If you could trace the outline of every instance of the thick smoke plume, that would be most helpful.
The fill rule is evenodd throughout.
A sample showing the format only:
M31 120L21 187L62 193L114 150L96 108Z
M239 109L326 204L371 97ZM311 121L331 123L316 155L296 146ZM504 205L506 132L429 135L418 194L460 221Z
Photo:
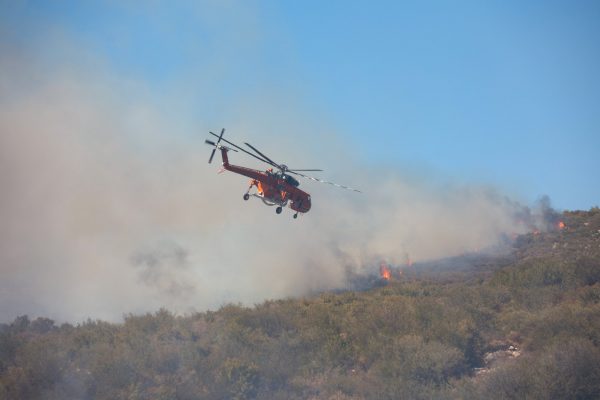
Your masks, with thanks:
M181 313L217 307L226 302L254 303L269 298L299 295L312 291L343 286L348 267L356 271L384 260L391 263L403 263L409 253L413 260L426 260L488 248L512 234L527 231L535 214L489 188L455 184L442 187L403 175L401 171L385 171L362 165L351 156L358 150L346 148L319 129L297 123L303 119L293 111L272 113L268 106L234 111L249 118L226 124L231 141L250 141L278 160L299 167L321 167L327 170L327 178L361 188L362 195L304 181L302 186L312 194L313 211L295 221L289 212L279 216L257 201L242 202L248 179L228 173L217 175L218 164L206 165L209 149L203 143L207 131L220 129L211 121L184 120L151 96L143 85L104 74L87 75L89 69L57 68L43 74L17 53L4 48L5 57L0 65L0 221L0 321L10 320L19 314L42 315L61 320L79 321L89 317L117 320L125 313L146 311L164 307ZM259 167L244 156L232 153L231 162ZM272 122L270 131L256 121L260 119ZM335 151L331 155L327 145L335 143Z

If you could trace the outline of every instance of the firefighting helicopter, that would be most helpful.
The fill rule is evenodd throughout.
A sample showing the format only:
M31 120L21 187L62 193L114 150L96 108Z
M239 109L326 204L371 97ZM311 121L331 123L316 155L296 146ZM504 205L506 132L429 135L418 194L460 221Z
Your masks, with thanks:
M221 151L223 169L251 178L249 188L243 196L243 200L247 200L252 196L261 199L264 204L270 206L277 206L275 210L279 215L287 204L294 211L293 218L297 219L298 213L307 213L311 207L311 196L297 187L301 184L291 174L315 181L328 184L345 189L361 193L356 189L308 176L299 172L322 171L321 169L291 169L284 164L280 164L275 162L249 143L243 142L253 153L223 138L225 131L224 127L219 135L209 131L209 133L217 138L216 142L206 139L205 143L213 147L208 163L211 163L217 149ZM271 166L265 171L258 170L230 164L228 158L228 151L238 152L238 150L247 154ZM249 193L256 186L256 193ZM232 147L224 146L221 142L226 143Z

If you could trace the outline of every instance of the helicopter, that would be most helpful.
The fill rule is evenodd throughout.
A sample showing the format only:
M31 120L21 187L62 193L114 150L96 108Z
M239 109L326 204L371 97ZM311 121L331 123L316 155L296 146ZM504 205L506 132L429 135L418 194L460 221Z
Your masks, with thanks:
M319 169L291 169L286 165L275 162L249 143L243 142L251 152L223 138L226 129L222 128L220 135L210 132L209 133L217 138L216 142L206 139L205 143L213 147L208 163L211 163L217 149L221 151L223 170L230 171L250 178L250 184L247 190L242 197L246 202L251 196L261 199L264 204L270 206L276 206L275 210L277 214L281 214L284 207L289 206L294 211L293 218L297 218L299 213L307 213L311 208L311 196L299 188L300 182L291 175L295 175L318 182L328 184L345 189L361 193L359 190L306 175L300 172L310 172L323 171ZM238 152L238 150L271 166L267 170L263 171L235 165L229 163L228 151ZM256 193L250 193L255 186ZM225 143L232 147L224 146L221 142Z

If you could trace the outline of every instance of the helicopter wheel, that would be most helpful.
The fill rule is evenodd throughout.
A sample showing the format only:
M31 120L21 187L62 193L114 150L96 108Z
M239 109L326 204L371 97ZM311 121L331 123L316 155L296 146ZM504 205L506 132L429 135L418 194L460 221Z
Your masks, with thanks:
M248 193L247 193L243 195L243 199L246 201L248 200L250 196L249 195Z
M276 208L276 213L279 214L282 212L282 207L280 206Z
M295 213L293 216L294 219L297 219L298 215L298 213Z

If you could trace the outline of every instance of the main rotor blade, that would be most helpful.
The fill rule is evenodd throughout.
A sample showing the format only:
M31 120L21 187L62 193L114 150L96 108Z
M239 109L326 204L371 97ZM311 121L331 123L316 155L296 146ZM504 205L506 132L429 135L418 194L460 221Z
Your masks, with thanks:
M216 146L212 151L208 162L209 164L211 163L216 151Z
M317 182L323 183L331 185L345 189L353 191L360 193L362 193L361 191L347 186L342 185L332 182L326 181L319 179L306 175L296 172L291 171L287 171L289 172Z
M259 160L268 164L273 165L273 164L266 160L250 152L231 142L223 138L221 140L230 145L251 156ZM219 136L212 132L208 132L211 134L216 137L220 137Z
M310 171L318 171L322 172L324 170L320 169L289 169L286 171L290 171L292 172L297 171L301 171L305 172Z
M205 143L213 146L217 146L216 145L213 141L207 140L205 140Z
M273 161L253 146L246 142L243 143L245 144L258 153L259 155L263 157L267 160L274 166L275 166L281 170L283 170L283 168L278 164Z

